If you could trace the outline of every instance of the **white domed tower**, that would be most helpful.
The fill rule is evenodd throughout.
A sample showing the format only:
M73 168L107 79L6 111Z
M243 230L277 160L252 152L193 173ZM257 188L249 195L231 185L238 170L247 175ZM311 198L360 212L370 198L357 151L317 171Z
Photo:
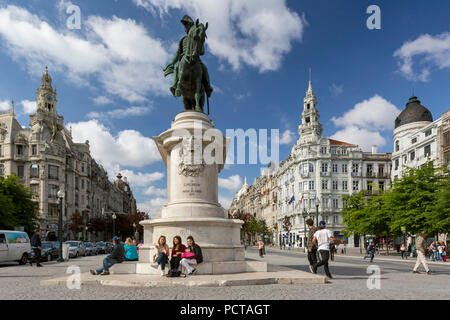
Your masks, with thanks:
M299 144L317 143L320 139L323 131L322 126L319 122L320 115L317 109L317 99L314 94L312 87L311 80L310 80L308 89L306 95L304 99L304 109L302 113L302 122L300 126L298 131L300 135Z
M40 88L38 88L37 93L37 110L46 112L51 115L57 116L57 106L56 91L52 87L52 79L48 72L48 67L46 67L45 73L42 77L41 84Z

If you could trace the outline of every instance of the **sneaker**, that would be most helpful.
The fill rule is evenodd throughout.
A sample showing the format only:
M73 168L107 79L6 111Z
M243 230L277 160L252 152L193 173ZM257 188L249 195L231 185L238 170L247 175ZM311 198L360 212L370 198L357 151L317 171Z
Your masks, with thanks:
M313 266L312 268L313 268L312 272L313 274L317 274L317 267Z
M188 273L188 275L190 275L194 274L197 270L195 267L191 272Z
M415 274L420 274L420 272L412 270L414 271L411 271Z
M151 264L151 266L152 267L156 269L157 269L159 265L155 263Z
M328 280L329 279L333 279L333 278L331 275L327 275Z
M310 264L309 268L311 273L315 273L313 271L313 268Z
M165 271L163 269L161 272L161 276L165 276Z
M431 271L430 270L426 272L427 275L431 275Z
M98 273L94 270L90 270L91 275L98 275Z
M43 267L43 265L39 264L37 264L37 267Z
M107 271L104 271L99 275L104 276L109 275L111 274Z

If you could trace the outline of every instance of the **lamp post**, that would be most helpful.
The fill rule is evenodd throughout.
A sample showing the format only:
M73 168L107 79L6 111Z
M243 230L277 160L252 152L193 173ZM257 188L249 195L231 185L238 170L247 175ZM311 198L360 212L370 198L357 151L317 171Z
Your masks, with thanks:
M315 203L316 207L316 227L320 226L319 225L319 215L318 211L320 204L320 202L318 198L317 198Z
M63 218L62 207L63 209L62 203L65 195L63 191L59 190L57 194L58 198L58 212L58 230L59 250L59 256L57 260L57 262L64 262L62 251L62 243L63 243L62 239L63 235L62 226L63 221L62 216Z
M306 219L308 215L308 213L305 207L303 209L302 215L304 219L304 232L303 247L305 248L305 252L307 251L306 240L307 236L306 238L306 231L307 233L306 226Z
M88 227L86 224L85 229L85 234L84 238L87 243L88 240L87 234L88 232Z
M112 215L113 223L113 238L115 235L115 221L117 217L115 213Z
M133 223L133 233L135 237L136 234L136 223Z

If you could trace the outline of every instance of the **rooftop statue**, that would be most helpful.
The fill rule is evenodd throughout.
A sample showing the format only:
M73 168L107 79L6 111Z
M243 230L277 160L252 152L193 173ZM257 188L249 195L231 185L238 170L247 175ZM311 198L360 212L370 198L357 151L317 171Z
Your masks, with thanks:
M204 113L205 95L208 100L213 91L210 82L208 70L199 57L205 54L204 45L206 38L206 31L208 28L208 23L204 24L200 23L198 19L195 23L189 16L184 16L180 22L184 25L187 36L182 37L179 43L178 51L173 59L164 70L164 75L167 76L174 73L173 86L169 89L175 97L182 97L185 110L191 110ZM208 115L209 113L209 99L208 101Z

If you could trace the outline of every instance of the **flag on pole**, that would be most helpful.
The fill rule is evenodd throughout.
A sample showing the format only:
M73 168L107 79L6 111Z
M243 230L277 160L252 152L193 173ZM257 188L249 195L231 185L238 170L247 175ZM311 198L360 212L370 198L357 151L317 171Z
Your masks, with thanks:
M291 203L295 201L295 196L292 196L291 200L287 203L290 204L288 205L293 204Z
M300 200L300 206L303 202L303 195L302 193Z

